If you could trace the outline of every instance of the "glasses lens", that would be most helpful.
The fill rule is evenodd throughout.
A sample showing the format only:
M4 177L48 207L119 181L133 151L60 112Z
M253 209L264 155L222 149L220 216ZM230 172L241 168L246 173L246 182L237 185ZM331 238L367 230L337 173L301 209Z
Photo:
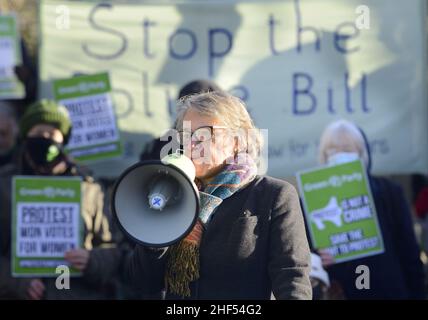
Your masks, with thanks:
M183 145L186 143L190 143L197 144L210 140L212 137L212 129L209 127L202 127L197 129L192 133L188 131L179 131L178 134L178 139L180 144Z
M211 128L206 127L202 127L195 130L192 135L192 142L198 144L202 142L210 140L212 137L212 133Z

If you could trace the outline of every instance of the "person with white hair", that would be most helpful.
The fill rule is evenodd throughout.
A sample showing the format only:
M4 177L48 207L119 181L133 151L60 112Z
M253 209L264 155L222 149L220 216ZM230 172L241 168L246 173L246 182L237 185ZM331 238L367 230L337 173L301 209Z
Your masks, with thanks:
M360 159L365 163L378 217L379 224L383 238L385 250L382 254L375 255L346 262L334 264L334 258L324 251L320 252L323 263L329 274L331 280L339 282L347 299L425 299L424 284L424 272L422 263L420 259L420 252L414 232L411 214L402 190L399 186L384 178L371 176L371 159L369 143L363 131L352 122L345 120L338 120L328 125L321 136L319 150L319 163L324 164L337 164ZM355 281L357 276L356 269L360 265L366 265L370 272L370 289L360 290L356 287Z
M309 277L310 267L310 253L297 192L291 184L281 180L258 174L257 166L262 140L243 102L230 94L218 91L192 95L180 100L176 124L182 146L191 150L191 159L195 166L197 182L200 191L201 203L198 219L194 228L184 239L166 248L158 249L137 245L125 273L129 276L130 281L148 293L163 292L166 299L270 299L272 291L275 299L312 299L312 291Z
M327 126L321 136L319 148L319 162L322 164L339 162L346 159L352 161L361 158L369 170L371 169L371 160L369 159L367 142L361 129L351 122L346 120L338 120Z
M16 149L18 134L18 129L17 118L16 113L13 106L9 103L5 101L0 101L0 173L8 165L13 163L16 159Z

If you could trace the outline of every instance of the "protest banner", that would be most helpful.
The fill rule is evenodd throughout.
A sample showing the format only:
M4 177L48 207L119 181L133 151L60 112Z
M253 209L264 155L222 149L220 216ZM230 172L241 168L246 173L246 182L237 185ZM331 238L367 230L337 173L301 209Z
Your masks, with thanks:
M324 249L332 255L337 263L382 253L384 249L382 235L378 223L376 210L365 168L361 160L350 162L333 166L327 166L299 172L297 174L298 184L303 203L306 222L310 232L313 247L317 249Z
M18 79L14 70L15 67L22 64L22 54L20 44L20 38L17 26L17 20L15 15L0 15L0 99L16 99L23 98L25 94L24 86Z
M68 265L64 258L64 253L72 249L82 247L83 237L82 221L80 217L81 203L81 177L59 178L27 176L14 176L13 181L13 208L12 231L12 275L19 277L47 277L56 275L55 270L60 265ZM70 267L70 275L79 275L78 271Z
M118 157L121 155L121 148L120 135L117 127L116 118L111 93L110 81L108 73L99 73L101 74L77 76L67 79L62 79L54 81L54 85L55 99L62 104L68 109L73 125L70 141L66 147L67 152L73 156L76 160L83 161L90 161L106 159Z
M92 1L40 0L41 27L40 38L40 96L51 96L51 81L81 73L92 74L109 69L117 118L123 144L123 159L94 164L91 168L99 176L116 176L136 161L147 143L173 125L176 113L175 100L181 87L194 79L212 79L221 87L244 100L258 128L269 130L269 155L268 174L278 177L294 176L297 171L315 166L319 136L326 125L332 121L343 118L353 121L367 133L373 156L373 172L379 174L428 172L428 142L426 135L428 112L426 105L426 1L416 0L411 4L400 0L366 0L363 5L359 0L229 1L154 0Z

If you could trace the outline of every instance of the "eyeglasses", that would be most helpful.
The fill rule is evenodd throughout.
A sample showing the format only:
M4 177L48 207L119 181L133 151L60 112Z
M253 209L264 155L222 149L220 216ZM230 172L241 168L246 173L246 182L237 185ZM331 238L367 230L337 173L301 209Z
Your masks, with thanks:
M223 126L201 126L192 132L190 131L178 131L178 139L180 144L183 145L186 143L191 143L195 145L197 145L201 143L209 140L213 140L213 139L215 135L215 130L218 129L227 129L227 127Z

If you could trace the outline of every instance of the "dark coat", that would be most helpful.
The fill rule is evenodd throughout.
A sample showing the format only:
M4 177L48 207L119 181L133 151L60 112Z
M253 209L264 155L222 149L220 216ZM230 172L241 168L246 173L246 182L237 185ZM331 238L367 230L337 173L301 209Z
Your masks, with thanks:
M424 284L424 274L423 265L419 257L420 251L416 240L410 211L400 187L387 179L370 177L369 179L375 203L376 210L385 248L384 253L331 266L328 270L330 277L341 284L346 298L351 299L425 299ZM357 290L355 282L358 275L355 271L358 265L365 265L369 267L370 273L370 290Z
M224 201L218 208L203 235L200 246L200 279L191 285L192 299L270 299L272 291L276 299L311 299L312 291L309 278L310 266L310 253L305 231L305 227L297 193L294 187L286 182L268 177L257 177L251 184ZM156 250L137 245L127 267L126 273L131 281L149 296L164 290L165 263L168 257L168 248ZM166 298L178 298L167 294Z

